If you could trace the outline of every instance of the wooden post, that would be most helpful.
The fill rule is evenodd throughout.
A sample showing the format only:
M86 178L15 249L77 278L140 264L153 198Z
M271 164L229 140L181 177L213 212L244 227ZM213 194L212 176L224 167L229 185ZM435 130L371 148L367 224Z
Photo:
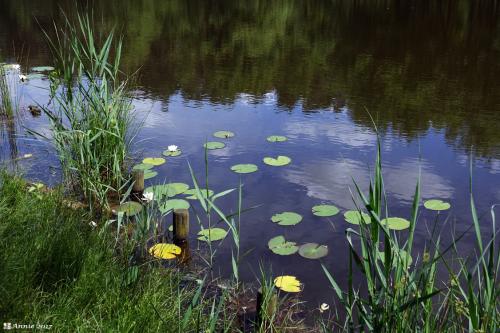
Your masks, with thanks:
M134 183L133 188L133 192L142 194L142 193L144 190L144 170L134 170L133 173L133 177Z
M274 313L278 310L278 297L276 292L272 290L272 294L268 296L267 304L264 304L266 295L265 294L262 287L258 289L257 295L256 314L256 329L257 331L264 322L264 320L272 317ZM263 308L265 305L265 309Z
M184 241L188 239L189 233L189 211L186 209L175 209L173 212L173 229L174 237L176 241Z

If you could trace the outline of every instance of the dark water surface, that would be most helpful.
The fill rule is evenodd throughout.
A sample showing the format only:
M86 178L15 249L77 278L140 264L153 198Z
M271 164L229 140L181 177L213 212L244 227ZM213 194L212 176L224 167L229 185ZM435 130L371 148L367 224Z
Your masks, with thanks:
M470 226L468 198L468 162L472 154L474 169L474 189L480 214L485 215L492 204L500 202L500 4L496 1L210 1L204 0L162 1L96 1L94 12L102 32L116 26L124 36L123 68L130 73L140 68L139 87L135 103L137 118L147 117L133 148L137 158L157 156L170 144L178 145L184 154L157 168L162 173L148 182L177 181L191 183L186 160L191 162L199 177L203 178L203 142L216 130L232 130L237 136L227 141L227 148L209 152L210 184L216 192L244 184L244 206L263 205L243 216L241 233L243 252L252 249L241 266L244 279L251 282L259 273L259 262L271 264L275 275L294 274L305 284L304 297L312 307L323 302L330 303L333 295L317 261L304 259L298 255L280 257L268 251L267 240L281 234L295 242L315 242L328 245L330 254L322 260L340 281L345 281L348 257L344 231L349 226L340 214L330 219L312 216L311 206L322 203L333 203L344 211L353 207L350 191L353 177L366 190L375 155L376 137L366 109L373 115L382 133L384 174L391 215L409 218L412 198L420 164L423 199L440 198L452 202L451 219L458 234ZM25 72L29 66L51 65L39 26L48 26L52 19L61 20L59 8L74 9L73 1L0 0L0 59L20 62ZM33 118L26 112L14 126L5 126L0 140L2 161L17 155L32 153L33 158L19 162L28 177L53 184L59 181L60 174L57 159L49 145L26 137L23 126L44 132L49 128L46 117ZM47 102L47 80L37 79L21 86L24 105ZM436 214L422 209L417 231L415 256L428 241L428 230ZM293 227L282 227L271 223L270 216L283 211L294 211L303 215L305 221ZM226 275L230 273L231 241L228 237L218 253L216 269ZM288 167L276 168L262 164L262 158L279 154L290 156L293 161ZM236 163L255 163L260 167L257 173L240 176L228 170ZM219 201L225 211L235 210L237 199L234 195ZM289 142L273 144L266 142L266 136L287 135ZM442 231L446 242L451 241L451 227ZM464 249L470 244L470 237L464 240ZM486 218L483 230L490 227Z

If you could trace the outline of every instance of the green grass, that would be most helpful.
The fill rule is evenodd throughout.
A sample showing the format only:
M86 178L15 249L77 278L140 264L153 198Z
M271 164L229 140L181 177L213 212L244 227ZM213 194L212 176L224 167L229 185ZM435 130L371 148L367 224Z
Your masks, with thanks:
M55 103L43 108L44 113L50 118L52 133L50 139L55 146L64 171L65 181L77 192L82 193L91 210L109 208L110 198L126 191L128 177L125 168L125 162L128 156L129 146L134 134L132 122L132 109L127 87L128 82L119 71L122 43L116 39L112 31L105 39L99 39L92 28L92 19L87 16L77 15L76 25L68 19L62 27L55 26L52 34L45 32L48 44L51 49L56 70L51 77L51 89Z
M323 269L338 297L341 309L345 314L344 319L321 325L325 331L335 330L352 332L363 331L390 332L461 332L467 330L471 332L497 332L500 324L500 310L497 300L500 294L500 290L497 278L500 264L495 224L494 206L491 211L492 232L486 242L482 240L479 220L476 213L472 192L470 192L472 217L472 224L469 230L474 230L477 241L474 255L465 257L457 251L457 245L464 234L457 236L449 247L441 246L440 236L433 231L423 252L418 254L412 252L415 228L417 224L420 204L420 179L416 184L409 229L398 233L388 230L381 220L388 216L388 206L385 194L381 158L381 144L379 140L374 175L370 185L369 192L366 196L355 183L356 193L353 197L353 201L362 203L357 209L370 213L371 224L361 223L358 230L348 228L346 232L349 260L348 286L342 290L326 267L322 265ZM354 276L361 276L363 281L360 286L354 283ZM413 264L408 263L406 253L413 254ZM443 275L437 271L445 271L443 282Z
M125 242L116 243L111 231L103 226L106 221L98 221L99 227L94 229L88 224L90 219L85 211L68 209L63 202L61 193L57 191L48 194L36 191L29 193L23 180L1 173L0 178L0 252L0 318L10 322L51 324L56 332L85 332L90 331L113 332L202 332L229 331L232 324L232 315L225 312L224 297L209 299L202 285L182 281L181 276L176 270L163 268L155 261L138 263L131 260L134 246Z

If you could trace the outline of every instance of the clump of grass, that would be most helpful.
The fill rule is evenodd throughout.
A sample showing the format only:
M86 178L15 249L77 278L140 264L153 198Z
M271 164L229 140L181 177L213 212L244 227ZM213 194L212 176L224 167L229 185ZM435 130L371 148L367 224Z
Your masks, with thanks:
M12 94L11 89L9 82L9 72L5 69L5 65L0 64L0 104L1 102L0 109L0 116L11 118L14 116L15 110L16 105L12 98Z
M199 284L183 281L182 276L177 270L164 268L154 260L132 264L130 258L133 254L134 247L124 242L117 242L104 221L96 220L98 227L89 226L91 216L84 211L68 208L60 191L28 191L26 182L0 171L0 236L3 240L0 244L0 318L10 322L30 322L51 325L54 330L63 332L86 331L119 332L231 332L233 314L225 312L225 296L212 297L206 293L206 287L203 282Z
M455 244L465 235L463 234L456 238L450 246L442 249L439 235L431 235L431 243L417 259L415 263L410 263L407 254L411 255L420 202L420 179L416 185L408 233L404 237L391 231L381 222L388 212L381 166L381 145L379 140L374 177L370 184L368 197L355 184L357 195L363 207L358 207L360 213L364 207L371 217L371 224L366 224L362 218L359 230L347 229L346 233L349 253L349 270L347 290L343 291L323 264L323 269L339 299L346 320L334 322L332 327L323 323L322 328L352 331L401 332L411 331L434 332L456 332L466 330L477 332L497 332L500 322L500 310L496 301L500 293L497 277L500 264L498 249L494 247L497 241L493 208L491 213L493 228L489 241L483 243L471 190L471 206L474 228L477 240L477 258L458 259L460 264L457 271L449 256L459 257ZM353 283L356 268L363 278L363 286L358 287ZM450 281L438 281L438 271L444 270L449 272Z
M123 191L128 181L124 164L128 154L130 142L133 137L131 100L127 90L127 79L122 77L119 69L122 44L121 39L115 40L113 30L101 43L92 28L92 22L89 16L77 15L77 24L73 24L67 17L64 25L60 27L55 26L53 38L46 33L47 40L53 56L56 70L51 80L52 84L60 85L59 89L52 87L54 102L51 108L45 106L43 110L51 122L52 140L58 153L63 169L65 180L77 193L81 193L91 209L109 207L109 197Z

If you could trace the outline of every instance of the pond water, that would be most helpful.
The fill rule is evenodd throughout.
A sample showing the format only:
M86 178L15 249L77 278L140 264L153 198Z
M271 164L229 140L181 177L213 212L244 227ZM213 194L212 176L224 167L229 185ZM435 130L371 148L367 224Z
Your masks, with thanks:
M329 255L321 260L343 285L347 272L348 260L345 230L348 226L341 213L331 218L315 217L311 211L312 206L323 203L334 204L343 211L354 208L349 189L354 191L353 178L366 190L376 153L376 136L367 109L373 116L381 133L384 174L390 215L409 218L412 198L420 166L423 199L440 198L452 203L450 214L456 233L464 232L471 224L468 198L469 160L473 159L474 187L479 212L484 217L492 204L500 202L500 42L499 4L492 1L279 1L172 1L101 1L93 7L99 31L107 31L114 26L124 35L123 69L130 73L139 69L137 96L134 102L138 119L146 119L132 148L137 159L160 156L169 144L178 145L184 154L156 168L161 174L147 182L152 185L166 180L191 183L187 161L192 164L200 180L204 177L204 141L213 139L212 132L228 129L237 135L225 141L226 148L208 152L210 187L217 192L244 184L243 207L261 205L242 217L242 252L251 250L242 262L241 273L244 281L254 281L259 275L259 263L270 264L275 275L296 275L305 285L303 297L311 307L331 302L333 294L318 262L297 256L277 256L267 248L267 241L278 234L298 243L313 242L328 245ZM71 13L75 1L56 1L0 0L0 59L21 63L23 72L32 66L51 65L40 27L61 20L59 6ZM7 161L16 155L33 154L33 158L17 161L28 177L54 185L61 180L56 156L48 144L29 137L25 128L48 132L47 117L33 118L23 111L15 125L5 125L0 138L0 159ZM48 102L48 80L39 77L21 85L23 105ZM422 209L417 230L415 256L429 240L428 231L436 214ZM218 252L215 269L227 277L230 273L231 241L228 237ZM297 226L285 227L271 223L270 216L284 211L295 211L304 217ZM267 166L262 161L264 156L288 155L293 163L283 167ZM260 169L255 173L240 176L229 169L237 163L255 163ZM220 200L222 210L229 212L237 208L237 195ZM286 135L289 141L271 144L265 140L270 135ZM446 243L451 240L451 229L448 225L442 233ZM466 250L473 238L466 236L461 246ZM489 220L484 220L484 230L489 230Z

